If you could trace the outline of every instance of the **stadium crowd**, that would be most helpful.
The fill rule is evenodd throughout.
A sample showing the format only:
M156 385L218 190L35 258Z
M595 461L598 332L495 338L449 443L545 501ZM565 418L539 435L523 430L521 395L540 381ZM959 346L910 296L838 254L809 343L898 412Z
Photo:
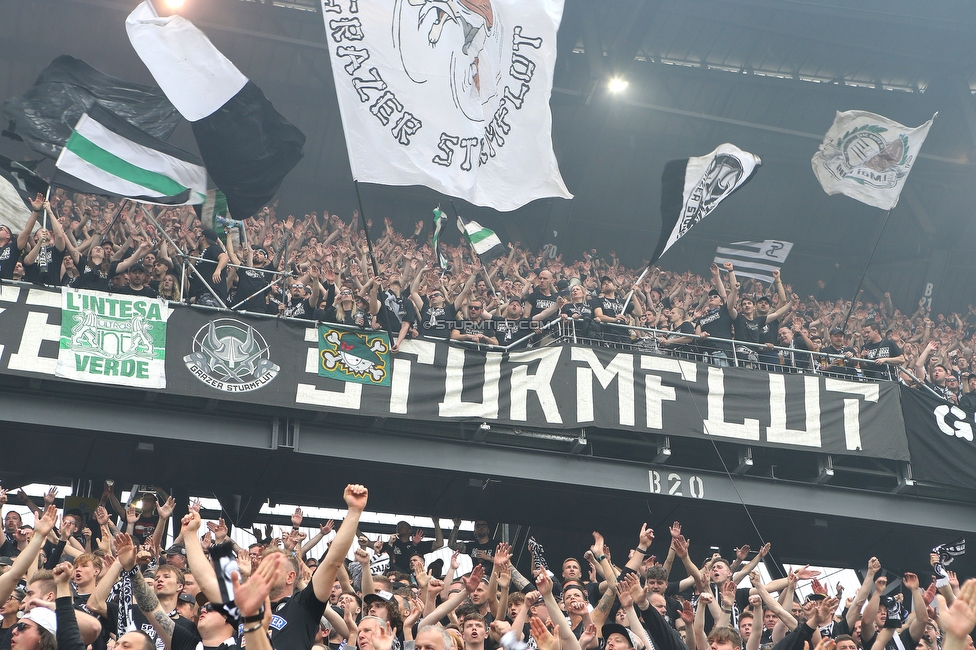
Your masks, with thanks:
M889 378L925 385L950 401L976 409L976 374L972 371L976 340L976 311L933 315L924 300L906 310L895 307L887 293L877 302L859 300L854 306L842 297L799 295L777 275L771 285L747 277L739 281L731 264L713 266L702 274L652 269L636 287L641 269L625 268L611 250L605 257L592 250L571 261L550 247L534 253L515 242L483 267L467 246L440 245L441 266L424 221L418 221L412 234L401 234L386 220L381 232L368 222L374 241L367 241L356 213L349 223L328 213L279 218L273 205L243 222L225 221L226 235L204 226L194 208L125 204L57 190L47 204L39 194L26 227L17 234L0 225L0 278L146 296L390 331L394 353L407 337L430 337L512 348L538 344L545 324L560 321L578 338L618 346L632 346L728 365L736 364L781 371L817 369L854 377Z
M246 549L231 541L224 520L203 523L196 503L174 528L175 540L162 550L176 501L158 491L144 493L138 508L122 506L109 483L90 520L78 509L57 513L53 488L40 507L20 493L35 518L29 526L14 509L4 512L0 569L0 648L16 650L190 650L244 647L261 650L497 650L961 650L974 647L970 634L976 624L976 579L961 584L947 566L959 548L940 545L928 557L935 578L926 586L915 573L900 574L901 586L894 590L878 558L867 559L862 585L853 595L820 583L809 566L793 570L784 578L764 582L758 568L771 549L768 544L754 552L745 544L729 559L712 553L696 564L679 522L661 537L642 524L628 553L612 559L601 534L593 532L593 545L549 570L542 547L530 539L530 566L517 570L510 545L491 538L488 522L476 520L473 539L459 541L457 521L447 541L438 528L433 541L401 521L392 537L371 542L358 528L369 494L363 485L347 485L343 495L348 510L338 529L330 520L312 540L305 537L301 509L291 517L293 528L272 539L259 537ZM455 550L448 560L425 564L425 555L445 544ZM317 559L307 553L325 537L328 550ZM814 587L806 598L796 597L799 583ZM461 571L461 554L470 559ZM0 490L0 509L8 499Z

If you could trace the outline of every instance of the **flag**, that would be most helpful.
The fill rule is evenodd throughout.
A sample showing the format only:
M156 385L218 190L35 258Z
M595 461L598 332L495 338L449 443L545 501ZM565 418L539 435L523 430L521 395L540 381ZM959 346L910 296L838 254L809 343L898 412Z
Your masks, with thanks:
M240 612L234 601L233 575L240 572L233 540L229 540L219 544L212 544L209 550L209 555L217 582L217 586L220 594L220 602L213 604L223 611L224 617L233 625L239 624ZM243 577L238 575L239 580Z
M927 122L916 128L909 128L879 115L862 111L838 111L833 124L827 132L824 141L811 161L814 173L826 193L831 195L840 193L872 206L887 210L896 207L902 189L937 113Z
M95 103L81 118L62 149L56 163L57 170L51 184L81 192L125 197L143 202L169 205L200 204L206 197L207 174L197 158L138 129Z
M165 301L158 298L149 298L75 289L64 287L62 293L61 328L56 376L86 382L161 389L166 387L165 361L166 351L166 322L171 312Z
M563 0L462 0L455 2L386 0L352 3L322 0L323 17L351 170L355 180L388 185L423 185L474 204L508 212L542 197L572 198L561 177L552 146L550 100L556 55L556 36L563 10Z
M438 260L439 265L442 270L447 270L448 266L448 259L441 253L439 239L443 224L446 219L446 216L439 207L434 209L434 226L432 243L435 255Z
M738 277L748 277L770 283L774 280L770 272L780 269L785 262L793 246L792 242L772 240L750 241L734 242L726 246L717 247L715 256L713 261L720 266L726 262L733 262Z
M459 215L457 219L457 227L465 236L474 252L482 262L483 265L501 256L504 252L504 247L495 232L480 225L477 221L471 220L466 221Z
M8 100L3 105L2 114L10 122L5 135L22 140L32 149L52 159L56 159L80 117L90 107L97 102L125 120L156 138L166 141L180 121L180 114L159 88L126 82L105 74L79 59L64 55L56 58L40 74L34 84L24 95Z
M744 151L731 144L724 143L705 156L674 160L666 163L662 177L661 209L662 217L662 227L659 243L649 263L654 263L675 243L695 225L707 216L726 198L751 179L762 161L759 157Z
M318 366L318 375L348 382L379 386L391 386L390 363L390 353L391 347L389 334L383 331L363 330L330 324L318 326L319 359Z
M150 1L145 0L126 19L126 30L132 45L166 95L184 117L189 120L207 170L214 183L226 194L229 211L239 219L247 219L273 198L285 177L303 157L304 134L280 115L258 87L250 81L190 22L181 16L158 17Z
M36 197L37 193L46 194L48 186L46 182L22 164L0 155L0 224L7 225L15 235L25 227L31 213L26 202Z
M226 197L223 192L218 189L209 189L206 194L206 198L202 205L200 218L205 227L214 228L219 234L223 231L226 220L229 216Z

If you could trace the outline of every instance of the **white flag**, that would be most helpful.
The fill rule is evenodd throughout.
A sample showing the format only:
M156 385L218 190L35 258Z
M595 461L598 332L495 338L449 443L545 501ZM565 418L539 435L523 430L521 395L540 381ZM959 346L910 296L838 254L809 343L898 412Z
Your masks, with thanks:
M323 15L353 179L387 185L424 185L448 195L506 212L541 197L572 198L561 177L552 148L549 100L556 54L556 35L563 9L563 0L376 0L350 3L340 0L322 0Z
M902 189L937 113L927 122L916 128L909 128L879 115L862 111L838 112L819 149L812 159L813 171L825 191L831 195L840 193L872 206L887 210L896 207Z
M662 227L658 244L649 262L654 263L695 225L710 214L722 201L749 181L761 164L760 158L729 143L724 143L705 156L673 160L666 163L662 176L662 188L661 205Z
M769 283L773 281L772 271L780 269L785 262L793 246L792 242L777 240L766 240L762 241L748 241L734 242L726 246L717 246L714 263L721 265L727 262L733 262L737 276L754 278Z

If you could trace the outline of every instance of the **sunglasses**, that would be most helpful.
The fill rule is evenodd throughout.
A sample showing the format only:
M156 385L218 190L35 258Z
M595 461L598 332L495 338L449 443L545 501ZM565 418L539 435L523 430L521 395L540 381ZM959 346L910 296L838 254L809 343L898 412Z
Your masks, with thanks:
M19 634L24 632L36 626L29 625L25 622L20 622L11 627L11 629Z
M202 613L207 613L216 611L216 609L212 603L206 603L200 607L199 611L202 615Z

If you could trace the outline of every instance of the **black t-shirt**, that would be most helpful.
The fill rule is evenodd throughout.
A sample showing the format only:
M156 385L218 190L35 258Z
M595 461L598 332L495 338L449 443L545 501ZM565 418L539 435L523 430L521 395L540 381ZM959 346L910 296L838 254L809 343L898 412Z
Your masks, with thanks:
M295 301L290 294L285 302L285 308L282 313L283 316L288 317L312 320L314 317L314 310L308 299L304 298Z
M61 268L65 252L64 250L59 250L54 244L49 244L39 252L33 264L25 265L25 280L37 284L56 285L60 285L61 273ZM46 272L41 270L42 257L46 260L47 264Z
M516 342L520 343L517 347L522 347L528 344L528 341L534 332L534 327L536 322L529 318L523 318L516 320L511 320L497 316L492 319L492 323L499 345L506 346Z
M210 287L222 301L226 299L226 290L227 268L222 271L220 283L214 283L212 277L217 268L220 256L225 253L219 244L215 243L209 246L201 256L203 260L196 262L196 270L206 279L207 285L202 282L196 273L191 273L190 279L189 296L198 297L210 292Z
M237 268L237 285L236 302L249 299L237 309L260 313L267 313L267 298L268 290L256 296L250 297L255 293L266 287L274 276L270 273L276 269L270 263L263 267L255 268Z
M466 320L457 321L454 328L458 330L461 334L482 334L490 338L494 338L496 334L492 320L488 319L475 321L464 319Z
M764 323L761 329L761 343L771 343L778 346L778 330L780 327L780 319L770 319L764 315ZM774 350L769 352L775 354Z
M95 266L91 262L88 256L82 256L77 265L80 275L69 284L74 288L104 291L109 290L109 280L110 274L114 274L114 270L117 266L119 262L110 262L109 272L103 272L101 265Z
M12 279L15 265L20 259L21 255L21 251L17 246L16 235L6 245L0 248L0 279ZM8 648L9 646L9 638L8 640Z
M399 294L388 290L379 295L381 306L377 317L383 328L389 332L395 337L399 334L401 326L404 321L411 322L415 321L415 314L412 303L409 299L409 290L404 290Z
M418 554L422 556L432 551L432 541L421 541L419 545L414 545L410 539L402 541L398 538L391 543L385 543L382 550L389 555L392 567L404 573L413 573L409 563L410 557L414 554Z
M11 646L10 642L13 626L5 628L0 628L0 650L10 650Z
M235 637L230 637L218 646L208 646L202 645L202 638L196 628L187 628L183 626L177 625L174 630L172 637L172 641L170 650L197 650L198 646L208 650L216 649L229 650L239 647Z
M531 307L530 316L534 315L550 307L555 305L558 297L556 293L552 292L548 295L544 294L537 288L527 296L525 302Z
M159 519L158 515L147 515L143 514L135 524L132 536L134 541L139 544L143 543L152 536L158 523Z
M349 312L345 313L341 319L335 306L330 306L323 310L317 310L315 313L321 316L321 320L332 323L353 327L357 327L367 329L371 328L372 316L368 312L356 306Z
M666 336L666 340L671 341L682 338L689 337L696 337L696 332L694 324L690 321L683 321L676 330ZM693 352L697 350L693 343L685 343L683 344L665 346L664 349L682 352Z
M457 318L456 308L448 302L443 307L437 308L433 307L426 298L423 298L422 308L419 315L419 330L422 336L441 340L449 339L453 321Z
M587 301L580 303L570 303L564 304L560 311L561 314L565 314L571 319L583 321L584 325L588 323L593 319L593 308Z
M865 343L860 354L862 358L874 360L875 359L897 357L902 355L902 350L894 341L887 339L883 339L876 343ZM872 378L888 378L890 368L885 367L886 364L878 364L869 363L861 365L865 376Z
M313 645L319 622L324 613L327 603L321 601L315 596L313 584L311 582L301 591L297 592L290 598L272 604L271 639L275 650L308 650Z
M743 313L738 313L734 322L734 340L757 344L763 342L763 334L762 330L766 320L766 316L754 315L753 319L748 319Z
M699 319L697 324L703 332L707 332L711 336L727 339L731 339L733 334L732 328L733 322L725 305L710 310ZM731 351L731 344L725 342L711 341L705 338L699 345L702 347L714 350Z
M616 317L624 313L623 308L625 300L618 296L614 297L598 296L591 301L590 305L594 312L597 308L601 309L604 316ZM630 302L627 307L626 313L632 313L634 310L634 303Z
M115 293L126 295L139 296L149 298L157 298L159 293L149 286L144 286L137 290L128 285L124 285L116 290Z

